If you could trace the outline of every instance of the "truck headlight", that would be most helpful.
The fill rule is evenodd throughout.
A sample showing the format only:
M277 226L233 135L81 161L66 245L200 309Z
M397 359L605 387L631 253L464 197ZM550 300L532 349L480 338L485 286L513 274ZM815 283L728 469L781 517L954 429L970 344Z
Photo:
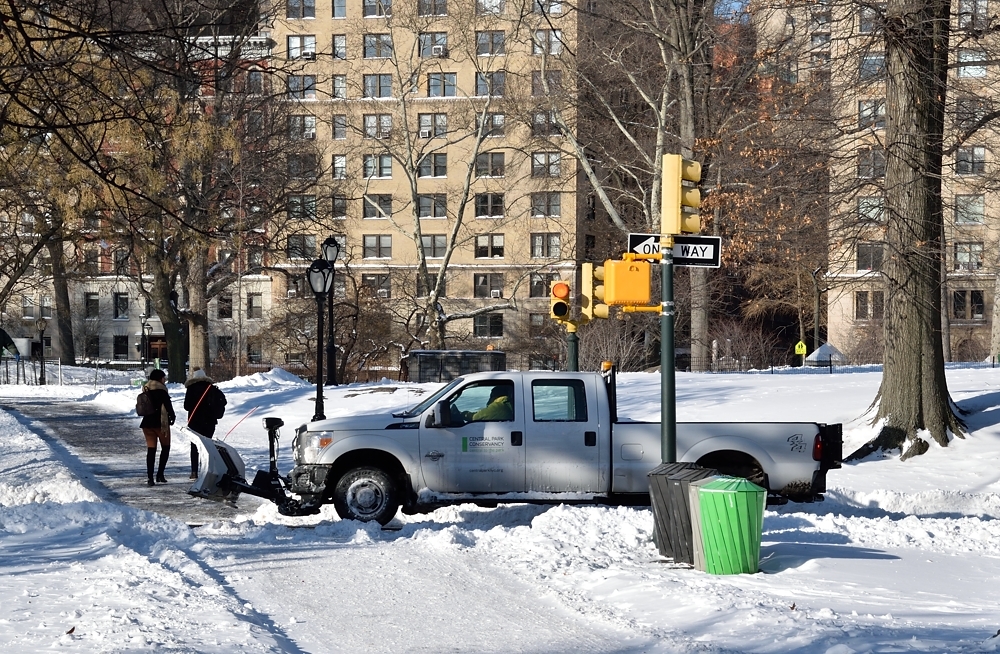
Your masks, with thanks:
M300 463L310 463L315 461L319 456L320 451L331 444L334 439L333 432L327 431L322 431L318 432L307 432L300 437L300 442L302 449Z

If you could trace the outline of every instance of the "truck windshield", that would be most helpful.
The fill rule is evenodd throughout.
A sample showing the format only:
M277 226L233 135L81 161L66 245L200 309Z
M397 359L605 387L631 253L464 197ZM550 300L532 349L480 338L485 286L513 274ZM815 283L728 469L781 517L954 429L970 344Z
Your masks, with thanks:
M460 377L453 380L426 399L411 409L402 412L394 413L393 417L403 418L416 416L422 413L455 387L465 380Z

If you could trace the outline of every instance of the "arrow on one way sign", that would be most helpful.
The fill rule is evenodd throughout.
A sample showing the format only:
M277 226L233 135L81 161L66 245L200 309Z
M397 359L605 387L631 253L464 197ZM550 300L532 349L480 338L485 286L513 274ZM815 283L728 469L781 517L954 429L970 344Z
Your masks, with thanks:
M660 252L660 234L629 233L628 238L628 252L645 255L656 254Z

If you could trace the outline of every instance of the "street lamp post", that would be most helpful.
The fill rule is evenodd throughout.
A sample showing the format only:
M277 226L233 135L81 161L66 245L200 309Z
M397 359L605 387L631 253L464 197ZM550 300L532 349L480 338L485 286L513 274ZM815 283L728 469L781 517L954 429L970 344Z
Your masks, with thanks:
M326 385L337 386L336 371L335 340L334 305L333 298L333 281L335 277L335 264L340 252L340 245L335 237L328 237L321 246L324 259L329 263L331 282L327 300L328 304L328 340L326 350L327 366Z
M39 385L46 385L45 368L45 350L44 333L47 327L47 321L43 318L39 318L35 323L40 335L40 364Z
M317 302L317 354L316 389L315 411L312 421L325 420L323 397L323 344L324 320L323 303L332 286L333 278L332 266L324 259L317 259L312 262L307 272L308 282Z
M146 349L146 335L147 317L145 313L141 313L139 317L140 319L140 365L144 372L145 371Z

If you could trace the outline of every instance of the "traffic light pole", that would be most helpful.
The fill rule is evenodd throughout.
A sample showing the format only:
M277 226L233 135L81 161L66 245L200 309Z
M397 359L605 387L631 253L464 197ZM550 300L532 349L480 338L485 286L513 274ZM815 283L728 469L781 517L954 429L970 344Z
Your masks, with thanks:
M676 463L675 367L674 362L675 355L674 334L675 313L673 281L673 235L661 235L661 282L662 299L660 315L661 343L661 463Z
M568 322L566 325L567 333L566 341L567 343L567 370L571 372L575 372L579 371L578 356L578 338L576 325Z

